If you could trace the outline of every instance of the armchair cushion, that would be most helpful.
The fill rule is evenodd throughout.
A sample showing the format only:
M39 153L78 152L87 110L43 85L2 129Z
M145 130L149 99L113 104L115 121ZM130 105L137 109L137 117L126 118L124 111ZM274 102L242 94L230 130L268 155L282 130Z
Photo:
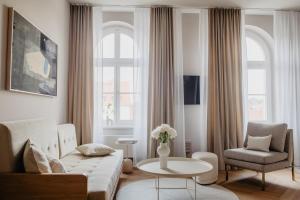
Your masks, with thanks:
M268 164L275 163L281 161L282 161L288 158L288 154L285 152L273 152L275 151L266 152L250 150L243 148L237 148L235 149L229 149L224 151L224 156L227 158L238 160L240 160L252 163L264 164Z
M252 136L265 136L272 135L271 143L270 146L270 150L281 152L284 152L285 143L287 131L287 124L283 123L277 124L270 124L258 123L250 122L248 123L247 132L247 136L249 135ZM248 141L248 137L247 137L246 137L244 145L246 148Z

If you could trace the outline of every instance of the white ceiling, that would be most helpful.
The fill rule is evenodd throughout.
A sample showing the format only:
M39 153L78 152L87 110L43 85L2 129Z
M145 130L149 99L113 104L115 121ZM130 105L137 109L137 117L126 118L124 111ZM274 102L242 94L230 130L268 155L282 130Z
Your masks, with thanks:
M277 10L281 9L283 10L287 9L292 10L300 10L300 0L68 0L72 3L84 3L96 5L115 6L140 6L163 5L167 5L177 7L184 7L188 8L195 7L199 8L222 7L231 7L249 9L272 9Z

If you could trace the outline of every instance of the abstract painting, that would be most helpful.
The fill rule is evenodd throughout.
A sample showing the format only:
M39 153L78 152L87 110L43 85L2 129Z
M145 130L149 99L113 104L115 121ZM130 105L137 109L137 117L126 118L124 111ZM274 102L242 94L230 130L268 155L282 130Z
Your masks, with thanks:
M51 96L57 96L57 44L48 37L17 12L11 8L9 8L8 37L8 41L7 64L8 68L7 72L7 89L12 91Z

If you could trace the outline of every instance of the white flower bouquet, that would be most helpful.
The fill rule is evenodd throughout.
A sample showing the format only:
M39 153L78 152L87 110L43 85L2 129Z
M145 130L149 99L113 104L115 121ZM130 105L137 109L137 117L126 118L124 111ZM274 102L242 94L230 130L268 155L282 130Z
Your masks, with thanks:
M153 130L151 134L151 137L157 140L159 140L160 143L167 143L172 139L174 139L177 135L177 134L176 130L171 127L167 124L162 124L162 125Z

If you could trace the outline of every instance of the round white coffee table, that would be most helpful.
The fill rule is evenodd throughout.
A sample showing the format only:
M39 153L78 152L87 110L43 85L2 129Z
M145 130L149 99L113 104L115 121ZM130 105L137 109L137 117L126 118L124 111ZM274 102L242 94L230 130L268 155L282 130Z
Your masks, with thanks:
M168 157L168 168L166 169L161 169L160 166L159 158L148 159L140 162L137 164L137 168L142 171L148 174L152 175L156 177L155 182L155 186L157 190L157 199L159 200L159 190L162 189L189 189L187 186L187 179L186 182L186 187L184 188L163 188L159 186L159 178L161 177L178 178L190 178L195 177L194 181L195 185L194 190L194 199L196 200L196 177L208 172L212 170L213 166L209 163L205 161L197 160L189 158L174 157L170 157L169 159Z

